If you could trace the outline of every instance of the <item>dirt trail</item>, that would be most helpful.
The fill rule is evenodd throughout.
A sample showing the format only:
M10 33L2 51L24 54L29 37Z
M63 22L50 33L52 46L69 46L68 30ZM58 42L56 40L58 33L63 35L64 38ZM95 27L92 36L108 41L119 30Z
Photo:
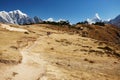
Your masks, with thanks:
M0 68L0 74L4 74L2 75L0 75L0 80L47 80L46 71L50 71L50 73L54 75L58 78L61 78L61 74L62 75L60 71L55 67L46 62L44 59L40 59L43 57L39 54L36 54L29 51L34 47L37 46L38 43L40 42L41 38L40 36L33 44L28 46L25 48L21 50L20 51L20 52L22 55L23 56L22 63L17 65L8 65L8 66L3 64L1 65L0 66L1 70Z

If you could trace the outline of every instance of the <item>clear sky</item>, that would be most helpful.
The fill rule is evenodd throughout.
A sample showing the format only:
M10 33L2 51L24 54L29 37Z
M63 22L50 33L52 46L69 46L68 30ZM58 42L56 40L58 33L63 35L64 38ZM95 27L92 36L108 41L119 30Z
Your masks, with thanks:
M113 18L120 14L120 0L0 0L0 11L10 11L19 9L20 10L27 14L31 17L35 16L39 16L41 19L54 18L56 20L60 19L60 18L68 20L73 23L79 22L80 21L88 19L86 18L90 18L94 17L95 13L99 13L99 14L102 19L106 19Z

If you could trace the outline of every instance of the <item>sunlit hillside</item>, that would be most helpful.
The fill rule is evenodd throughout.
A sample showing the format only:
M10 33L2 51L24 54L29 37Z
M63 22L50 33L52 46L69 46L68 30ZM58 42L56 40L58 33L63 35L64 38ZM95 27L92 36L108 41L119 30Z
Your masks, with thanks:
M120 37L119 32L120 34L120 29L116 27L109 25L102 26L94 25L88 25L82 24L71 26L63 26L47 24L42 24L24 25L2 24L1 22L0 27L0 74L4 74L0 76L0 80L119 80L120 78L120 46L120 40L119 42Z

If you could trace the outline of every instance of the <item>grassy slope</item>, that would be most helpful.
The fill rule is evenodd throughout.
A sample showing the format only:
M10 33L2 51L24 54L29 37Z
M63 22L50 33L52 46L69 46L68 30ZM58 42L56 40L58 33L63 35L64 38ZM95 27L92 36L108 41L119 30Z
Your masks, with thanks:
M35 35L31 34L25 34L22 32L9 31L4 29L0 28L0 61L4 63L19 63L22 59L22 57L19 51L20 47L24 47L24 45L27 45L27 42L25 42L23 43L22 41L25 41L25 36L27 41L27 38L32 37L37 37ZM21 43L18 42L20 42L21 40Z
M69 34L63 31L58 31L50 29L48 29L52 27L50 26L49 28L49 25L42 25L41 27L39 34L41 34L39 43L33 48L32 48L30 52L35 54L39 54L41 59L43 59L48 62L48 64L54 65L55 66L61 71L62 71L61 75L64 75L59 79L74 80L89 80L87 79L93 80L97 80L95 79L102 80L107 80L105 79L114 80L119 80L120 76L119 72L120 70L119 65L120 67L119 59L120 58L110 51L111 52L106 52L107 49L104 49L107 46L113 50L115 50L116 49L111 46L109 46L105 43L104 42L88 38L86 38L82 37L77 34ZM45 75L48 79L49 80L60 80L56 77L55 76L56 70L49 69L49 67L48 67ZM47 30L47 32L51 32L51 35L49 36L45 35ZM39 27L36 27L41 25L32 25L37 28ZM32 28L31 26L31 30L33 30ZM44 26L43 29L42 26L43 26ZM101 49L102 47L103 49ZM59 75L58 73L57 75ZM47 26L47 29L46 27ZM118 53L119 55L119 52Z
M101 41L105 41L110 42L117 44L120 44L120 33L119 35L120 31L120 28L118 28L114 26L106 24L105 26L91 25L86 24L82 24L76 25L71 28L70 28L67 26L62 26L52 25L46 24L48 25L44 24L39 24L42 26L46 26L44 27L50 28L56 30L67 32L70 34L79 34L80 36L84 36L94 39Z
M13 32L7 31L3 29L0 29L0 43L1 41L0 50L2 55L0 55L2 58L0 59L7 60L5 59L14 60L20 60L21 58L18 50L17 50L13 47L11 49L11 46L16 46L18 48L22 48L29 45L30 44L39 36L40 40L38 42L29 52L32 54L38 54L41 60L42 59L44 60L48 63L46 64L50 64L56 67L56 69L50 68L50 66L46 66L47 69L45 74L43 75L49 80L63 80L61 79L70 80L108 80L119 80L120 76L120 70L119 66L120 66L119 58L117 55L120 51L118 48L114 48L114 46L110 46L103 41L100 41L93 39L82 37L78 34L76 34L76 29L67 30L69 29L67 28L59 28L61 27L56 28L56 26L43 24L39 24L35 25L27 25L27 27L25 29L29 30L29 34L26 34L17 32ZM52 34L48 36L46 36L47 32L49 32ZM56 71L57 68L60 72L61 70L61 74L58 74L57 69ZM19 45L15 42L20 42L20 44ZM59 75L61 75L62 76L58 78ZM113 50L109 50L109 47L111 49ZM108 48L104 48L107 46ZM116 54L115 53L114 53L115 50L116 52ZM6 51L6 53L3 52ZM12 53L14 54L9 54ZM3 56L6 55L8 56Z

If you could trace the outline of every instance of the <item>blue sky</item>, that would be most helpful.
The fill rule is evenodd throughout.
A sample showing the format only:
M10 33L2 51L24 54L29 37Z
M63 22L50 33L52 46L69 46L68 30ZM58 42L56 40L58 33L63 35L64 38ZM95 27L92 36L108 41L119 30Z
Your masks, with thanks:
M39 16L42 19L46 19L51 17L55 19L55 20L62 19L60 18L68 20L72 23L74 23L85 20L88 18L90 18L94 17L95 13L99 13L99 14L102 19L106 19L113 18L120 14L120 0L0 0L0 11L10 11L19 9L20 10L27 14L31 17L35 16Z

